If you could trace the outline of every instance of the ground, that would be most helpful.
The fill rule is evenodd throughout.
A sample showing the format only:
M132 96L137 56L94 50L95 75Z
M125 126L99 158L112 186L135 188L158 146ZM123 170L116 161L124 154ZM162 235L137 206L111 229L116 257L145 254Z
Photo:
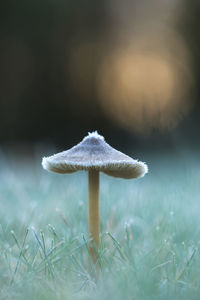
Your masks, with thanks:
M179 152L146 154L146 161L149 166L149 173L144 178L137 180L125 180L113 178L101 174L100 194L101 210L101 242L99 262L99 268L93 265L88 253L87 220L87 172L80 172L69 175L62 175L45 172L41 167L41 157L37 154L33 159L9 158L2 153L0 157L0 261L0 299L32 299L51 300L55 299L92 300L113 299L117 300L170 299L199 299L200 289L200 229L199 214L200 208L199 193L200 165L198 152L188 150Z

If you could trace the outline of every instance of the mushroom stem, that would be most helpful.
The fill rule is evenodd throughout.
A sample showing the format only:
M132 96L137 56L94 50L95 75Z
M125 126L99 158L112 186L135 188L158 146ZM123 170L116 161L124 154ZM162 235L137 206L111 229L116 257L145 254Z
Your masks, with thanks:
M100 228L99 207L99 171L93 170L89 170L88 173L88 180L89 200L88 206L89 222L89 235L92 239L92 240L89 245L90 252L94 263L98 262L97 261L97 251L99 247L99 236Z

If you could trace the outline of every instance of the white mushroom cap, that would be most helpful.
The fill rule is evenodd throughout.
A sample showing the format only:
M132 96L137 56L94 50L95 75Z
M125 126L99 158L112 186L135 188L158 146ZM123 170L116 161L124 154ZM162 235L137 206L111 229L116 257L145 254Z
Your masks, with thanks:
M107 143L105 142L104 137L99 135L96 130L95 132L90 133L78 144L70 149L48 157L43 157L42 164L43 168L49 171L60 173L71 173L75 172L79 170L95 170L103 172L106 174L111 176L129 179L130 178L138 178L144 176L148 172L148 168L146 164L142 162L135 160L119 151L118 151L113 148Z

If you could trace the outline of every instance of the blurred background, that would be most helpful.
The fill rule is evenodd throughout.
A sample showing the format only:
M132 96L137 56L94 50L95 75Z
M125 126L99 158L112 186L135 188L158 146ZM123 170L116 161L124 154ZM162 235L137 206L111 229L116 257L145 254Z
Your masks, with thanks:
M187 147L197 147L199 140L200 110L200 29L200 2L193 0L131 0L73 1L65 0L21 1L8 0L2 3L0 14L0 145L11 149L23 146L30 150L33 144L42 145L56 144L59 149L68 148L81 140L89 131L98 130L108 142L122 150L129 149L145 149L149 150L172 149Z

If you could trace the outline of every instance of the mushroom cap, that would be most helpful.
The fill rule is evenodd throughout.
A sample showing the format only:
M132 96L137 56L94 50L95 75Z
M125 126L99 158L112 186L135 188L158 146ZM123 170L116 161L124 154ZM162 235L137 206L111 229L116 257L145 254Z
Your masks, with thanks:
M70 149L56 154L49 157L43 157L42 164L43 168L49 171L65 174L66 173L71 173L75 172L79 170L95 170L100 171L108 175L127 179L143 177L148 171L148 168L146 164L142 162L135 160L119 151L116 150L107 143L105 142L104 137L100 135L96 131L91 133L90 133L78 144Z

